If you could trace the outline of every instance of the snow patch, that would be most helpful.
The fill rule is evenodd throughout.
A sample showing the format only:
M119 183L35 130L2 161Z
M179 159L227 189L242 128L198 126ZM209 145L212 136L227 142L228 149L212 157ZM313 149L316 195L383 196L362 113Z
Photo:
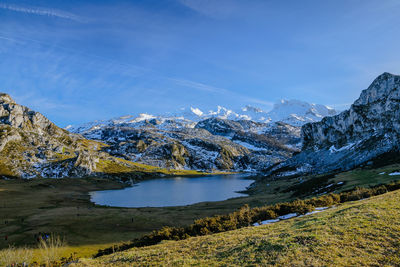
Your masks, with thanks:
M321 212L329 208L330 207L316 207L314 211L309 212L303 215L299 215L296 213L291 213L284 215L281 216L276 219L272 219L261 221L259 224L258 222L253 224L253 226L259 226L268 224L275 223L282 220L285 220L296 217L298 218L309 215ZM334 207L333 205L332 207Z
M280 221L279 219L269 219L271 220L266 220L262 221L259 223L254 223L253 226L257 226L269 224L274 223Z
M191 107L192 108L190 108L192 112L196 115L200 117L204 114L203 113L200 109Z
M355 145L356 145L360 142L356 142L354 143L350 143L345 146L342 147L338 149L333 145L329 148L330 153L334 153L339 152L345 150L353 149Z
M248 143L241 141L237 140L233 140L233 142L242 146L250 150L257 151L266 151L266 149L261 147L257 147Z
M296 217L299 215L296 213L288 213L290 214L283 215L278 217L278 219L282 220L286 220L294 217Z

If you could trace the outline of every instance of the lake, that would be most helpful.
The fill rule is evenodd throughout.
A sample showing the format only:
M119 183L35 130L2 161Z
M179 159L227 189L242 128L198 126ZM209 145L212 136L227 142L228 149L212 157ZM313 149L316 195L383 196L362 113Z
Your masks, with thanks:
M248 174L234 174L232 175L216 175L192 178L183 177L179 177L155 179L140 182L132 187L128 187L123 189L99 191L90 192L91 200L95 204L119 207L156 207L181 206L208 201L219 201L247 195L238 192L246 189L254 180L243 179L249 176Z

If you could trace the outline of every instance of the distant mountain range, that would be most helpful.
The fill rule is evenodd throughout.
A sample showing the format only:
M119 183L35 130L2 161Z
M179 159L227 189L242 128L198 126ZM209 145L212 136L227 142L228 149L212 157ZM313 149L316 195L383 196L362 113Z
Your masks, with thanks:
M267 111L248 105L237 111L232 110L218 105L215 110L203 111L195 107L182 108L177 112L169 112L162 114L155 115L148 113L141 113L137 115L128 115L107 120L95 121L78 125L68 125L65 129L75 133L83 133L100 127L111 126L115 126L119 124L128 125L135 127L142 127L144 122L154 121L160 127L164 126L167 128L179 128L183 127L188 128L194 128L197 122L211 118L215 118L227 120L247 120L262 123L269 123L282 122L287 123L293 126L301 126L306 123L320 121L323 117L330 116L337 114L336 110L327 106L316 104L311 104L303 101L295 100L282 100L276 103L271 111Z
M287 159L301 147L300 138L300 126L308 122L315 122L326 116L337 114L334 109L321 105L311 104L296 100L283 100L273 106L272 110L268 112L251 106L246 106L239 111L235 111L219 106L215 109L206 112L194 107L184 108L177 112L159 115L143 113L136 116L130 115L103 121L96 121L75 126L65 127L69 131L80 134L89 139L101 141L109 145L106 151L112 155L131 161L167 168L207 170L232 170L236 171L265 169L272 165Z
M184 173L192 170L207 171L254 171L277 176L295 176L316 173L337 172L363 166L373 166L400 161L400 76L384 73L374 80L349 109L339 114L329 107L292 100L283 100L267 112L249 105L238 111L233 111L220 106L214 111L203 111L198 108L192 107L174 113L158 115L143 114L87 123L62 129L55 125L41 114L18 104L8 94L0 93L0 176L29 178L34 177L63 177L110 176L125 180L156 174Z

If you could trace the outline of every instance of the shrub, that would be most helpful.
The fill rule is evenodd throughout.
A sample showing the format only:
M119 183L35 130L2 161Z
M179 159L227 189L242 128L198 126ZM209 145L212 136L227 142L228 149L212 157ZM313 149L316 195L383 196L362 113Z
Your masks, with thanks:
M272 207L263 207L261 208L254 208L253 211L252 221L254 221L256 222L265 220L274 219L278 217L278 216L275 211L270 208Z

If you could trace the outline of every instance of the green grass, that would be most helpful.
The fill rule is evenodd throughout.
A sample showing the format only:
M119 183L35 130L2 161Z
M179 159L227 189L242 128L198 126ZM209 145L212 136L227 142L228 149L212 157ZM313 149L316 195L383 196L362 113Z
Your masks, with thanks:
M398 219L400 215L400 192L396 191L365 200L346 203L320 213L263 226L242 228L237 230L179 241L165 241L158 245L141 248L136 248L95 259L81 259L79 264L72 266L156 266L160 265L177 266L193 265L208 266L264 266L268 265L289 266L400 266L400 223Z
M90 200L88 192L98 190L122 188L126 185L111 180L96 178L67 178L61 179L5 180L0 180L0 249L7 248L10 244L20 248L26 246L33 248L37 246L34 235L39 232L54 233L64 238L68 246L63 255L65 258L76 252L78 257L94 255L100 249L104 249L120 242L126 242L160 228L164 226L183 226L191 223L196 219L217 214L230 212L243 204L237 199L232 201L212 203L201 203L196 205L181 207L153 208L119 208L94 205ZM4 240L4 235L8 235L8 241Z
M273 197L272 203L282 202L301 197L302 198L317 195L328 192L332 192L336 193L352 189L357 186L364 187L374 186L380 184L385 184L400 179L400 176L390 176L389 173L400 170L400 164L394 164L383 167L374 169L363 169L361 168L336 174L327 175L299 176L301 177L292 178L264 179L257 181L257 185L248 191L253 195L260 196ZM324 189L324 187L331 184L336 185L334 186ZM314 190L318 188L322 190ZM339 185L337 185L338 183L343 183ZM386 173L381 175L382 172Z
M68 246L64 251L63 257L67 257L74 253L79 257L89 257L101 249L132 240L164 226L182 227L191 224L197 219L222 214L228 214L247 204L254 207L294 200L293 192L283 192L289 187L299 183L298 178L273 180L265 179L258 181L250 191L251 195L247 197L236 198L217 202L205 202L183 207L149 208L121 208L100 206L92 204L88 195L89 191L123 188L122 184L111 180L96 178L72 179L65 179L0 180L0 250L14 244L17 247L27 247L36 248L34 234L40 232L48 232L55 233L64 238ZM386 175L393 171L400 170L400 164L371 170L361 169L335 175L333 178L328 179L328 183L342 181L346 183L339 187L334 192L347 190L356 186L367 186L390 182L400 177ZM303 180L318 179L318 177L302 177ZM8 242L4 240L4 235L8 235ZM378 174L386 171L385 175ZM4 225L5 220L10 223Z
M209 175L212 173L208 173L194 170L187 170L169 169L152 166L133 162L119 158L114 158L111 160L100 160L96 165L96 171L100 173L113 174L134 174L159 175L175 175L194 176L198 176ZM211 174L229 174L229 172L215 172Z

